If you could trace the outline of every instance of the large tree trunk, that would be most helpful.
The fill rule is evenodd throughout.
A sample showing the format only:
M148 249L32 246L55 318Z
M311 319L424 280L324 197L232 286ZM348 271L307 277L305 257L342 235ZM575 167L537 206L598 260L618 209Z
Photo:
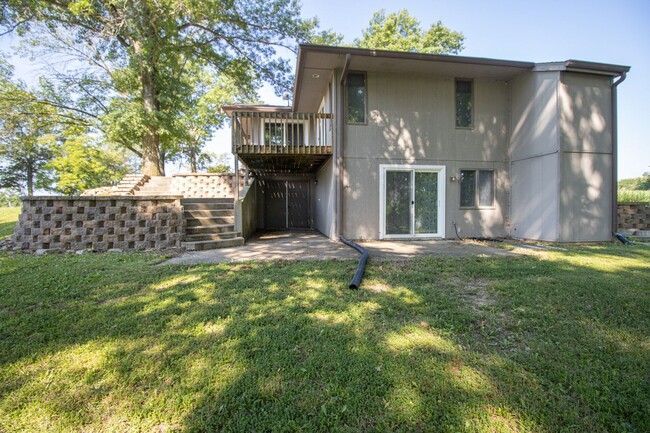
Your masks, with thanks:
M196 148L194 144L190 145L189 154L190 172L195 174L198 170L197 169L198 164L197 161L197 155Z
M33 172L31 163L30 162L27 168L27 195L29 196L33 196L34 172L33 174Z
M164 164L160 152L160 138L157 129L154 125L149 125L142 138L142 160L143 158L142 170L143 174L151 176L164 176ZM140 71L140 78L142 87L143 107L149 121L155 118L159 110L159 104L153 74L153 67L145 65L143 65ZM141 48L139 43L133 45L136 52L140 51Z

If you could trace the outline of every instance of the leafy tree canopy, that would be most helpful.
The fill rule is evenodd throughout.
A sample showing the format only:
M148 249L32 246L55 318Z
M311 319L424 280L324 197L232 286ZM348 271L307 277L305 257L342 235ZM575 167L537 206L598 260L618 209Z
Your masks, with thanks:
M0 187L18 190L23 194L32 195L35 189L48 189L51 182L51 172L45 167L53 156L57 124L51 120L55 115L55 109L50 106L37 104L33 102L34 97L22 82L15 82L11 80L13 73L12 68L5 61L0 61Z
M263 80L273 83L278 93L289 87L291 82L289 62L277 54L292 49L297 41L306 41L316 25L316 20L302 20L297 0L160 0L153 2L138 0L5 0L1 6L0 25L7 31L16 30L42 53L59 54L59 64L68 65L64 70L52 69L56 84L52 88L52 103L71 111L70 115L87 122L92 122L112 139L140 155L143 161L143 173L151 175L164 174L164 162L179 152L179 141L191 134L191 124L201 117L195 110L197 100L211 90L197 91L196 73L217 76L207 82L224 84L230 88L230 102L248 101ZM206 126L208 130L216 125L210 120Z
M374 13L367 28L362 31L362 38L354 40L354 45L361 48L377 49L438 54L458 54L463 48L464 37L462 33L451 30L443 25L440 21L431 25L427 31L423 30L420 23L416 18L409 15L408 11L404 9L399 12L386 15L386 10L382 9Z
M127 173L136 171L133 162L125 153L112 146L108 146L98 141L84 131L67 130L63 137L63 143L56 149L54 158L47 164L47 168L51 169L54 174L53 179L55 183L54 190L65 195L77 195L86 190L96 188L101 186L116 185Z
M650 190L650 172L646 172L640 177L629 179L623 179L618 182L619 189L632 190Z

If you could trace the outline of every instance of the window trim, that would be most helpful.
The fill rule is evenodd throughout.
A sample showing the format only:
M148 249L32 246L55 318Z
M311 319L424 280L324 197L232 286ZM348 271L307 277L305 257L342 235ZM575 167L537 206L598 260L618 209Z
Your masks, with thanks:
M459 171L458 181L459 189L459 209L496 209L496 170L491 168L461 168ZM474 206L462 206L462 189L461 185L462 173L464 171L473 171L476 173L475 178L475 189ZM488 206L480 206L480 181L479 179L481 171L488 171L492 172L492 204Z
M348 75L354 74L363 75L364 79L364 122L350 122L348 116L349 107L348 94L348 81L346 76L344 96L345 106L345 121L347 125L368 125L368 89L367 72L363 71L352 71L348 71Z
M470 78L456 77L454 80L454 92L453 96L454 100L454 121L455 129L460 130L473 130L474 128L475 88L474 83L474 79ZM458 102L457 98L458 92L457 87L459 81L470 81L470 97L471 105L470 122L469 126L460 126L457 124L457 120Z
M447 211L446 198L447 193L446 182L447 165L395 164L379 164L379 239L393 239L440 238L444 239L446 236L446 209ZM399 171L412 172L413 177L417 171L424 172L434 172L438 173L438 233L432 234L386 234L386 223L385 219L386 205L385 197L386 181L386 171ZM411 212L415 211L411 206Z

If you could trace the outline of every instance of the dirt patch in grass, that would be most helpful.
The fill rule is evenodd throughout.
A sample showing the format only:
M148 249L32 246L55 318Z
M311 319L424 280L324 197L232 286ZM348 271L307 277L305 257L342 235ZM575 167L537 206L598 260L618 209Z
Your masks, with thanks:
M494 295L488 292L488 288L491 284L489 280L481 279L475 279L468 281L463 281L459 278L455 278L454 281L460 289L463 298L474 312L478 314L482 314L491 306L495 305L497 301Z

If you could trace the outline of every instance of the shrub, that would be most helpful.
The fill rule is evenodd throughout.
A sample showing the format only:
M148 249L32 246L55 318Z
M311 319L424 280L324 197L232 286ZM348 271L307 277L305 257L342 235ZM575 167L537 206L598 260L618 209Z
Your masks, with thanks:
M618 202L650 202L650 191L644 190L630 190L618 189Z

